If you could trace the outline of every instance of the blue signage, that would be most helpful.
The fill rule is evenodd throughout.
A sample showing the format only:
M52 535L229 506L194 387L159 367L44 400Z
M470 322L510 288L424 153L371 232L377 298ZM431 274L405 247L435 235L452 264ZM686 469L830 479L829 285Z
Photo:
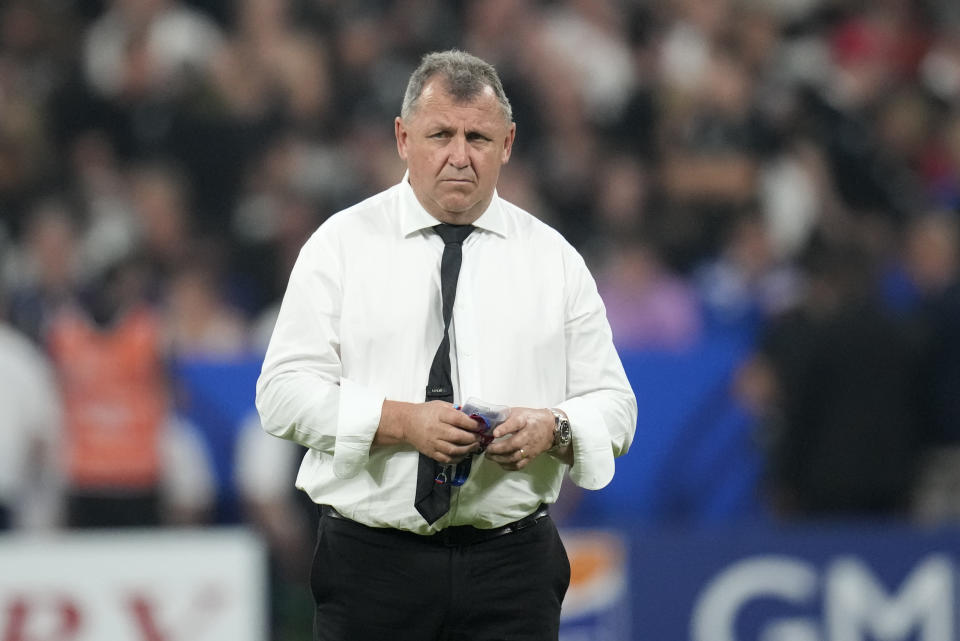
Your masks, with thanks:
M889 524L875 525L827 524L816 526L718 526L696 530L650 529L630 534L630 589L634 639L706 641L953 641L958 639L958 581L960 577L960 533L957 529L929 531Z

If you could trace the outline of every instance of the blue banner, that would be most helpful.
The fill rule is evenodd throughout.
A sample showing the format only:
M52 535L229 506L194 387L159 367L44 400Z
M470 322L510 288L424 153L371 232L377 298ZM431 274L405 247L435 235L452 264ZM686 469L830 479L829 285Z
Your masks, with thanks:
M628 534L632 640L741 641L953 641L957 639L960 532L956 529L922 530L895 524L827 524L785 527L763 526L719 526L697 529L649 529Z

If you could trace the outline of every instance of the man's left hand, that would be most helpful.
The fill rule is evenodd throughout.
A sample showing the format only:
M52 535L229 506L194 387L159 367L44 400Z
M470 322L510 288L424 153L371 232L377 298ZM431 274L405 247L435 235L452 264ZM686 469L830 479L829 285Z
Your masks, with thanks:
M556 422L553 413L548 409L511 408L509 418L492 432L495 439L486 449L484 456L500 465L506 470L521 470L532 460L552 447ZM510 438L500 438L509 434Z

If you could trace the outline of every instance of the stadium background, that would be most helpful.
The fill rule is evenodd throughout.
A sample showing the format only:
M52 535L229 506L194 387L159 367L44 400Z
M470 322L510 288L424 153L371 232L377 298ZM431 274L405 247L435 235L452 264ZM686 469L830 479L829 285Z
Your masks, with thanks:
M0 632L2 640L85 639L96 616L41 591L82 589L81 566L50 572L63 552L109 541L151 557L168 535L199 551L205 534L237 532L253 573L265 561L265 592L246 596L268 604L264 637L277 641L308 639L309 597L305 583L314 514L290 488L299 452L259 433L252 411L253 383L292 260L307 235L332 212L395 183L402 173L391 130L407 76L425 51L460 46L496 65L514 107L519 137L498 191L558 228L586 257L598 281L640 409L636 440L608 489L588 495L567 487L555 512L576 554L580 593L569 603L564 639L833 641L957 639L960 394L960 9L952 0L649 0L364 0L5 0L0 7L0 314L4 328L23 334L36 353L12 339L0 347L7 414L0 423ZM47 333L61 311L75 302L96 314L102 293L130 272L158 321L175 416L160 445L162 524L144 541L118 531L75 532L67 526L62 496L71 488L61 457L64 415ZM213 627L162 626L137 607L131 639L221 638ZM27 366L54 369L26 396L15 395ZM110 546L89 553L90 568L113 566Z

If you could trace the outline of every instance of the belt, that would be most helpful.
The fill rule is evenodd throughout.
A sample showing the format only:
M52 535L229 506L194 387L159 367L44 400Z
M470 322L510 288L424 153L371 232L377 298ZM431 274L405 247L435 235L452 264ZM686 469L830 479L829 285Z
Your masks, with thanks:
M414 539L421 542L449 547L475 544L517 532L533 525L540 520L549 515L548 504L541 504L538 509L529 515L518 520L496 528L488 529L483 529L468 525L451 526L430 535L422 535L407 531L389 528L374 528L357 522L342 515L329 505L320 505L320 515L352 524L366 529Z

